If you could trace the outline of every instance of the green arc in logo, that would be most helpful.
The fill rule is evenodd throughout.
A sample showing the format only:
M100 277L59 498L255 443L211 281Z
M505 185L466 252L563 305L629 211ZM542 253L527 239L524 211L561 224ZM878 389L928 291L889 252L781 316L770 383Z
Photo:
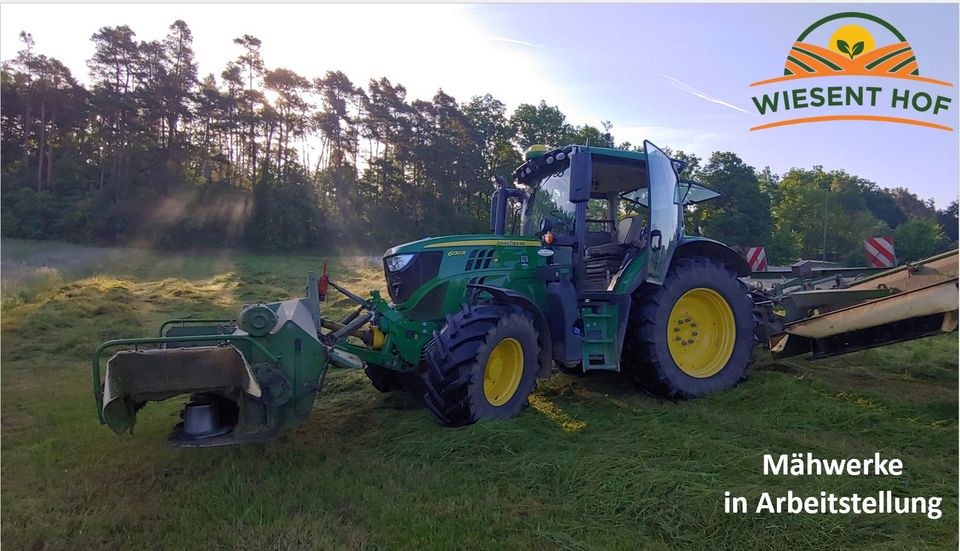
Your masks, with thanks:
M902 42L906 42L906 38L894 27L883 19L869 14L858 12L842 12L825 17L817 21L810 26L797 38L797 42L801 42L813 31L817 28L826 23L837 19L848 18L856 18L865 19L876 23L882 26L888 30Z

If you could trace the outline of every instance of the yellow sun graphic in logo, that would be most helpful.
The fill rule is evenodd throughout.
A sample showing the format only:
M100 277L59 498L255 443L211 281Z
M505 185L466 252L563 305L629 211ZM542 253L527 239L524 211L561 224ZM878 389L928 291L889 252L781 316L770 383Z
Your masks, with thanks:
M853 59L863 54L875 49L875 42L870 32L862 26L851 24L840 27L836 30L830 38L828 47L835 52Z

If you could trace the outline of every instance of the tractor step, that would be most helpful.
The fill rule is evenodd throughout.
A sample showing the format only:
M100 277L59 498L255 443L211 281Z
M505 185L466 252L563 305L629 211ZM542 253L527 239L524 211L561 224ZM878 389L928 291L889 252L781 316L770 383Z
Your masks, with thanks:
M582 363L584 371L600 370L605 371L619 371L619 349L616 339L618 318L616 305L608 302L597 301L581 303L580 315L584 325Z

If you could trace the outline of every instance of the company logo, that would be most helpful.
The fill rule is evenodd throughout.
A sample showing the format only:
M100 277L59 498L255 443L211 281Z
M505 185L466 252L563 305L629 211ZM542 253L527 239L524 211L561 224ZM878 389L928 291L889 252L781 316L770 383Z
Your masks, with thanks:
M797 124L848 120L871 121L906 124L949 131L954 129L941 123L948 121L951 98L942 94L943 87L954 87L951 83L922 75L915 52L904 36L894 26L880 18L866 13L846 12L828 16L814 23L801 33L787 53L782 76L753 83L750 87L764 87L765 92L751 98L760 116L781 119L752 127L751 131ZM821 79L848 77L841 86ZM829 111L829 114L813 115L814 110ZM884 82L873 77L895 80Z

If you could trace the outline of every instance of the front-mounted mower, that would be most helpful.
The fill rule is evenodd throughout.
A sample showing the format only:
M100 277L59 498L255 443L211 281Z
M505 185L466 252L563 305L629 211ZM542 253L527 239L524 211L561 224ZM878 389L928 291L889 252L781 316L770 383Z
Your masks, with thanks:
M365 299L329 282L357 303L357 309L340 323L323 318L319 309L329 280L310 276L305 298L244 307L236 320L180 320L167 324L158 338L109 341L99 347L93 357L94 384L100 418L116 432L131 430L138 410L146 403L184 394L191 396L171 440L180 445L201 446L263 440L306 419L329 363L363 368L377 390L415 392L440 424L454 426L519 414L539 378L550 374L554 366L565 372L623 371L641 388L672 399L691 398L734 386L744 377L753 344L753 302L739 277L750 273L743 257L719 242L683 234L683 206L718 196L711 189L678 178L684 167L647 141L643 152L576 146L529 149L510 186L500 177L492 201L490 234L428 238L390 248L383 257L389 300L375 292ZM99 365L105 350L119 348L102 372Z

